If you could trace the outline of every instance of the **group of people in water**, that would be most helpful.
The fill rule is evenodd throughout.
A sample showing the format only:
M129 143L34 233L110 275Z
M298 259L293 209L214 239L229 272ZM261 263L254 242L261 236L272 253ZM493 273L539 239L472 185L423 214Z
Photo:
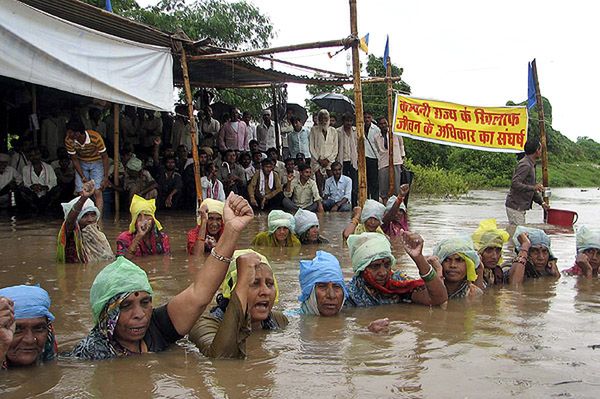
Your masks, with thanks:
M205 199L198 208L196 225L187 235L187 252L191 255L206 254L190 286L156 308L153 303L153 290L145 271L134 263L137 257L170 253L169 238L156 218L154 201L135 196L130 205L131 221L128 230L119 234L116 240L116 257L98 223L100 213L90 198L94 193L94 181L84 182L81 196L63 205L65 218L57 238L57 262L111 262L98 273L89 292L94 325L89 334L64 356L92 360L106 359L148 352L159 352L186 336L206 356L216 358L243 358L246 354L246 342L252 331L285 328L290 314L272 309L279 299L278 281L268 259L253 249L236 250L239 239L255 215L247 200L233 193L223 202ZM349 251L353 275L350 281L345 281L338 258L320 249L313 260L300 260L299 273L300 290L298 314L326 317L336 316L346 308L405 303L439 307L449 300L477 297L490 287L502 284L522 284L526 279L560 277L549 237L543 230L518 226L512 238L516 256L507 263L502 258L503 248L511 238L508 232L497 227L495 219L484 220L471 235L457 235L437 242L430 257L423 254L424 238L409 230L404 200L409 188L405 185L385 205L368 199L362 207L356 207L342 235ZM58 348L49 294L39 286L19 285L0 289L0 360L3 368L34 365L58 358ZM327 243L320 233L319 219L315 213L301 209L294 215L278 210L268 213L268 231L257 233L252 242L252 247L292 247ZM562 273L597 279L600 262L600 231L583 226L576 230L577 255L574 266ZM395 268L396 262L390 240L399 239L406 253L416 265L420 279ZM376 333L387 329L388 319L379 319L369 324L369 330Z

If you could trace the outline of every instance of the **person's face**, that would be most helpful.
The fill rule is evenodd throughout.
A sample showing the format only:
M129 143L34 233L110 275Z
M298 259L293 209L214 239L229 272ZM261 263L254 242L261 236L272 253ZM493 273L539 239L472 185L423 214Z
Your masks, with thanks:
M332 173L335 179L338 180L339 180L342 174L342 167L336 165L336 166L332 168Z
M339 284L332 282L326 283L316 283L314 287L317 301L317 307L321 316L329 317L334 316L339 312L343 304L344 296L343 288Z
M312 226L307 232L307 237L310 242L315 242L318 240L319 236L319 226Z
M164 156L167 157L175 157L175 150L174 152L173 148L166 148L164 151Z
M266 114L262 116L263 122L267 125L269 125L271 121L271 116L267 114Z
M0 164L0 174L2 174L5 172L7 165L8 167L8 162L4 161L1 161Z
M303 181L307 181L311 176L312 174L312 170L311 168L307 168L301 172L301 176Z
M152 216L151 215L141 214L143 213L139 214L136 220L136 231L140 231L142 225L146 224L150 224L150 228L154 224L154 220Z
M370 114L364 114L364 121L365 127L370 127L370 126L372 122L372 115Z
M240 116L239 109L238 111L237 109L233 111L231 115L231 120L232 122L236 122L239 121Z
M67 133L67 136L72 138L78 142L79 144L83 144L85 141L85 134L80 132L76 132L72 130L67 130L66 135Z
M40 151L36 150L34 150L30 152L29 156L31 163L35 164L39 164L41 161L41 155Z
M367 231L369 232L373 232L380 226L380 222L377 218L373 217L371 217L367 219L364 224Z
M175 170L176 166L176 164L175 159L171 158L167 160L165 166L168 171L172 171Z
M346 119L345 121L344 119L343 125L346 130L352 129L351 128L353 123L352 120L348 119Z
M293 173L295 169L295 164L294 160L290 160L286 162L285 166L288 173Z
M249 125L251 120L251 116L248 114L244 114L242 120L248 125Z
M179 146L177 149L177 155L180 160L187 159L187 148L186 150L185 146Z
M326 114L318 114L317 119L318 117L318 124L322 126L326 125L330 121L330 117Z
M262 321L267 319L274 304L276 295L275 284L272 271L266 266L258 265L256 269L254 282L250 286L248 291L247 302L250 315L252 321Z
M591 248L584 251L583 252L588 258L588 260L590 264L593 269L598 269L600 266L600 249L595 248Z
M266 175L270 174L271 173L273 169L273 165L271 164L266 164L262 166L263 173Z
M256 151L258 151L258 146L259 146L257 142L254 141L249 145L250 151L254 153Z
M208 159L208 158L207 154L203 153L204 154L199 154L198 158L199 164L205 165L207 163Z
M235 152L228 152L226 155L225 159L228 164L232 164L235 163L236 159L236 155Z
M332 116L330 118L330 122L331 126L336 126L337 122L337 121L336 117Z
M209 178L213 179L216 178L216 167L213 165L207 172Z
M35 364L40 355L42 354L48 337L48 323L46 317L39 317L35 318L31 318L16 320L16 326L12 342L6 354L6 358L12 365L21 366L27 366Z
M383 118L379 120L379 127L382 133L387 133L389 125L386 119Z
M296 164L299 165L306 163L306 159L304 157L300 156L299 155L296 159Z
M281 227L277 228L274 234L275 238L278 242L284 242L286 241L289 234L289 229L286 227Z
M486 247L481 254L481 259L484 267L489 268L493 268L498 265L501 254L502 249L495 247Z
M254 163L260 163L262 158L262 154L257 152L256 152L252 154L252 159Z
M382 258L384 259L379 259L372 262L366 268L371 274L379 285L384 285L388 282L391 266L391 260L388 258Z
M529 251L529 258L532 263L536 269L542 269L547 266L549 259L549 251L545 247L537 246L535 247L531 247Z
M296 120L293 125L294 131L299 132L301 130L303 125L301 121L300 120Z
M278 153L276 151L272 151L268 153L270 159L274 161L275 163L278 159Z
M95 212L87 212L87 213L83 215L79 222L79 226L83 229L89 225L97 222L97 216Z
M152 304L152 297L146 292L142 291L138 291L131 294L121 302L120 309L120 313L115 330L115 336L118 342L128 344L122 346L129 347L138 345L145 335L149 325L153 309Z
M209 213L208 215L207 226L207 230L208 234L214 236L219 233L220 230L222 225L222 216L217 213Z
M251 163L251 158L247 156L244 156L240 158L240 164L245 168L249 167Z
M466 263L464 259L458 254L452 254L442 261L442 265L444 278L450 282L458 282L463 281L466 277Z

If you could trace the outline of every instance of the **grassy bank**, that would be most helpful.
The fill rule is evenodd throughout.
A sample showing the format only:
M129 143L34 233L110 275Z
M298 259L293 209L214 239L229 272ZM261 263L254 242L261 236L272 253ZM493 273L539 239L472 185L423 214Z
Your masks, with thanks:
M459 197L474 189L499 188L509 188L511 179L504 176L498 176L491 179L476 171L454 170L445 169L436 165L428 166L415 165L408 160L407 165L415 174L412 188L413 192L428 196L441 197ZM550 187L600 187L600 165L589 163L554 163L549 164L549 173ZM541 167L537 166L537 179L541 182Z

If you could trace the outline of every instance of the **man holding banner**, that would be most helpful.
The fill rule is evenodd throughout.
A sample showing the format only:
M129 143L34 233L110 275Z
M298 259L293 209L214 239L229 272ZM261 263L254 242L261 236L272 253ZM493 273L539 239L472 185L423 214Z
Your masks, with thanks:
M550 207L543 201L540 193L544 189L542 184L536 183L535 168L535 161L541 157L542 148L539 140L533 138L526 141L524 149L526 155L519 161L513 175L510 190L506 198L505 206L508 219L510 225L515 226L524 225L526 221L525 216L527 210L531 209L533 201L539 204L546 210Z

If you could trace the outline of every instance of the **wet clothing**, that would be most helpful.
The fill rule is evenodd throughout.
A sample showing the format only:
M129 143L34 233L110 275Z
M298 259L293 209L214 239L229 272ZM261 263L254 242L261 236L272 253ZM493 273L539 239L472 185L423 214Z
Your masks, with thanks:
M536 180L535 167L535 162L528 156L524 156L518 163L512 178L510 190L506 198L505 207L520 211L525 211L531 209L532 202L535 202L541 205L543 201L541 194L535 191Z
M198 240L200 230L200 226L197 226L191 230L187 234L187 250L188 254L193 254L193 252L195 245L202 245ZM211 251L214 246L210 241L218 242L219 239L222 232L222 229L217 236L212 236L207 233L204 242L203 240L204 246L204 252L207 253Z
M504 284L508 282L506 273L504 269L499 266L495 266L493 269L485 267L483 270L483 278L486 288L491 286ZM508 269L510 268L505 268Z
M87 337L82 340L72 351L69 355L80 359L89 360L101 360L149 352L158 352L166 350L169 345L183 338L176 330L167 312L167 304L153 310L149 325L145 335L140 343L140 353L133 352L123 347L116 340L113 334L117 324L120 304L124 298L122 294L117 296L106 305L105 315L101 315L100 320Z
M406 303L412 302L412 293L424 286L423 280L414 280L404 273L397 271L391 273L390 279L394 282L398 283L394 293L388 294L381 291L365 281L364 272L354 276L347 285L347 290L349 294L346 304L351 307L360 307L375 306L387 304ZM399 287L404 286L404 289Z
M170 243L168 235L158 230L155 225L150 233L150 246L148 246L144 240L141 240L135 252L135 256L159 255L162 254L170 254ZM135 237L135 232L123 231L117 238L117 256L124 256L127 252Z
M246 354L246 340L252 332L250 314L242 310L238 297L234 294L230 300L220 299L221 304L209 313L201 316L189 333L189 340L198 346L201 353L212 358L244 358ZM288 323L288 318L279 311L272 311L267 319L261 322L262 330L272 330L284 328ZM223 301L227 302L226 306Z
M457 291L450 295L448 295L448 300L454 299L469 298L481 295L483 294L483 291L472 283L466 280L465 280L461 286Z
M268 232L261 232L256 235L252 241L252 246L276 247L280 246L274 235ZM290 231L284 247L300 247L301 243L297 236Z

